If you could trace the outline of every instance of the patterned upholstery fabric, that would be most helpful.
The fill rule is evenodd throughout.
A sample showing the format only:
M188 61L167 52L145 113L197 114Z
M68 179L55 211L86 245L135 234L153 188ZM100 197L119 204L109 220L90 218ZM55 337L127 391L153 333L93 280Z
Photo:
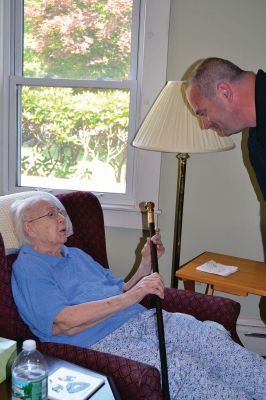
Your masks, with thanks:
M38 343L38 348L49 355L63 359L111 376L120 394L122 400L136 400L140 399L161 400L162 396L159 371L151 366L120 357L68 345L49 343ZM105 238L103 215L99 201L93 194L86 192L72 192L58 195L64 205L73 223L74 235L68 239L67 245L78 247L89 253L104 266L108 267ZM162 307L169 311L175 311L189 313L201 320L213 320L223 324L230 332L235 341L241 343L236 332L236 321L240 311L240 304L232 300L214 296L208 296L201 294L187 291L167 288L165 292L165 297ZM16 307L13 301L10 282L12 265L17 255L6 256L3 242L0 234L0 336L19 341L30 338L34 338L38 341L19 317ZM150 308L153 302L151 296L147 296L144 300L144 305Z
M158 370L146 364L136 362L125 358L114 356L104 353L68 345L58 344L54 344L38 343L38 349L46 354L75 363L81 366L92 369L97 372L104 373L112 377L122 399L134 400L141 399L152 399L156 400L162 399L162 396L160 382L160 375Z
M91 193L79 191L80 192L72 192L58 195L58 197L65 207L72 222L74 234L69 238L66 244L73 247L78 247L89 254L104 267L108 268L104 224L102 208L96 196Z
M165 297L162 304L163 308L164 309L170 312L179 312L189 314L202 321L207 320L215 321L221 324L230 332L231 336L237 343L242 344L236 331L236 324L238 316L240 312L240 304L230 299L217 296L208 296L203 294L190 291L170 288L165 289ZM144 299L143 303L147 308L151 308L153 304L152 296L148 296Z

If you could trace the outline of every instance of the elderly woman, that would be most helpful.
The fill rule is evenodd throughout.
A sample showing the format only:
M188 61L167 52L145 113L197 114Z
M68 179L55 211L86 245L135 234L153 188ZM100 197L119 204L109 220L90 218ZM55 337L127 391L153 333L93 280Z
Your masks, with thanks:
M71 223L62 204L51 194L36 194L26 199L20 200L12 204L12 213L16 234L23 244L18 257L13 267L12 284L13 295L21 316L33 332L41 341L73 344L119 355L150 364L160 369L160 362L154 310L146 310L139 302L148 294L155 294L163 299L164 285L161 276L151 272L150 249L150 240L156 244L159 257L164 253L159 231L145 244L142 250L142 259L137 271L129 281L125 282L97 263L88 255L76 248L67 248L64 244L71 229ZM201 322L188 315L164 312L165 331L171 399L233 399L266 399L266 361L257 354L250 352L233 342L223 327Z

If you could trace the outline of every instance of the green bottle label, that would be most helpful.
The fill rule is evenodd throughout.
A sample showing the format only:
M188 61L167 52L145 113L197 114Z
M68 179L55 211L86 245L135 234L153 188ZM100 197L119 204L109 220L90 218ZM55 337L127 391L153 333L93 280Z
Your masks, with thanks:
M29 400L45 400L47 397L47 378L44 379L32 382L28 382L17 380L13 380L12 385L12 400L18 399Z

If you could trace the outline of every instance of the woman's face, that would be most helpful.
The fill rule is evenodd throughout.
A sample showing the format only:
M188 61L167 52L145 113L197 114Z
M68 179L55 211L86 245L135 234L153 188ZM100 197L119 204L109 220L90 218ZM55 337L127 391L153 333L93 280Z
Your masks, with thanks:
M65 212L48 200L41 200L33 204L26 221L24 223L24 228L34 248L39 251L46 253L51 253L59 251L67 239L66 232L66 225Z

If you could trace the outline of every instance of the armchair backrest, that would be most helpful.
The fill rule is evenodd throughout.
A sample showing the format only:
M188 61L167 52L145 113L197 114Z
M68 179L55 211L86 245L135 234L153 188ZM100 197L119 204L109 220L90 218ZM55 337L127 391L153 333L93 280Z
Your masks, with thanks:
M108 264L106 248L103 212L99 201L96 196L89 192L78 191L61 194L57 196L65 207L72 222L74 234L68 238L66 245L80 248L89 254L104 267L108 268ZM28 328L23 322L18 313L13 298L11 288L11 277L12 265L16 258L16 254L6 255L2 237L0 234L0 336L19 341L34 337Z
M57 196L64 206L72 222L74 234L67 241L66 245L79 248L89 254L104 267L109 268L106 249L106 244L104 224L103 213L101 205L97 197L90 192L78 191L76 192L72 192L61 194Z

